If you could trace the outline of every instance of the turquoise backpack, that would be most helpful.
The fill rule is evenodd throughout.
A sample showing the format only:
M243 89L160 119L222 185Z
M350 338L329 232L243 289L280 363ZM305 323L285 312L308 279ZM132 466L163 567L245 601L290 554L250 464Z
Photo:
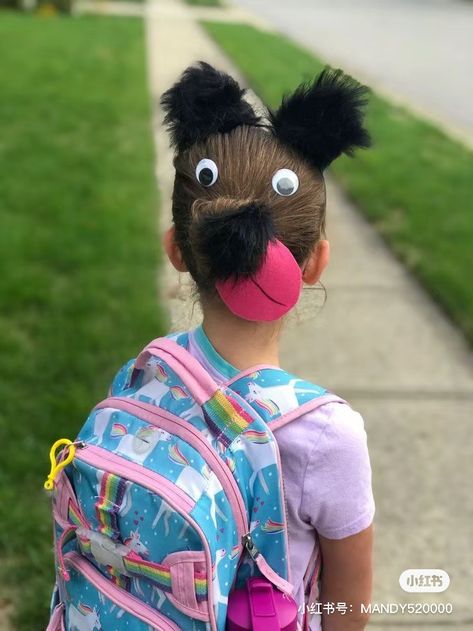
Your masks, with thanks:
M47 631L151 631L203 630L224 631L230 590L243 586L250 575L263 575L286 594L291 594L285 509L280 461L274 430L328 401L340 400L323 389L274 367L258 366L243 372L224 385L217 385L196 359L187 351L187 333L175 339L159 338L150 343L135 360L128 362L115 377L107 399L98 404L91 412L74 443L63 438L52 446L52 469L45 486L52 490L56 571L56 582L51 605L51 616ZM313 558L305 578L307 595L317 579L318 562Z

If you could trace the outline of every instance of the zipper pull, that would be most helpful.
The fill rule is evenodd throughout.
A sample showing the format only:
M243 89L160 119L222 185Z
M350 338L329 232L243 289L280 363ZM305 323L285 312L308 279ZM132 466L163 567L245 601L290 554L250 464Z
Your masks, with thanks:
M57 547L56 551L58 564L57 569L65 581L68 582L70 579L70 575L66 567L64 558L63 547L70 541L76 537L76 526L72 526L65 529L62 533L58 541Z
M249 532L242 536L242 545L245 547L252 559L256 561L256 559L260 553L260 552L254 543L252 539L251 533Z
M248 552L248 553L254 561L259 570L264 577L277 588L285 594L292 597L293 585L283 578L277 573L275 572L265 559L263 555L254 543L250 532L242 536L242 544Z
M52 446L49 454L51 465L51 470L44 484L44 488L49 491L53 490L55 479L60 470L67 466L73 459L75 455L76 447L83 447L84 443L81 441L74 442L65 438L63 438L56 441ZM58 463L57 460L56 451L63 445L68 451L66 458Z

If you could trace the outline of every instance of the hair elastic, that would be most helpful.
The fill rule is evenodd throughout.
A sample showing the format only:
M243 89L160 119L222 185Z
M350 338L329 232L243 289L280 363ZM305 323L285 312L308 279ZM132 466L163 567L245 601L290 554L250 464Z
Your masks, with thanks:
M216 289L219 295L228 308L236 315L244 319L252 321L274 321L286 314L298 301L302 287L302 274L301 269L289 249L279 240L269 241L264 261L259 270L249 278L221 280L216 282Z

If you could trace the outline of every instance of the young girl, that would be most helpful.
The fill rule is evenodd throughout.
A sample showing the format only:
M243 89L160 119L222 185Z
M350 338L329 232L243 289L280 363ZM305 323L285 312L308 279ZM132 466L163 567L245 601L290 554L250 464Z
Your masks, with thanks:
M329 246L324 237L325 209L324 168L339 155L370 144L361 120L366 90L340 71L324 71L314 83L300 86L264 123L243 98L244 93L233 79L204 63L190 68L161 99L176 152L172 226L165 235L165 249L176 270L190 273L198 288L204 319L198 328L155 340L116 374L107 399L94 407L75 441L60 439L51 447L51 470L44 487L53 492L56 580L49 631L88 629L148 631L233 631L251 626L237 620L243 610L252 613L251 629L359 631L367 624L361 605L370 601L373 503L369 458L362 418L346 402L319 386L287 373L279 364L279 341L284 317L297 303L303 284L316 284L329 260ZM262 617L272 606L278 617ZM290 625L280 621L287 613Z
M315 82L300 86L293 94L286 97L278 111L268 113L269 121L266 125L243 98L243 92L231 78L203 63L188 70L161 99L176 152L172 226L166 233L164 243L169 260L179 272L190 272L197 286L203 311L203 323L186 336L186 347L219 384L233 379L239 372L260 364L279 366L279 341L284 317L297 302L302 284L315 285L329 261L329 243L324 238L326 197L322 171L341 153L369 145L369 137L362 124L362 109L366 99L366 89L341 72L325 70ZM323 609L314 602L305 602L311 629L330 631L363 630L368 620L360 605L370 601L372 574L372 524L374 509L367 441L361 416L345 403L329 402L274 431L281 457L287 512L291 574L296 600L304 608L303 580L314 549L321 551L322 565L319 600L329 604Z

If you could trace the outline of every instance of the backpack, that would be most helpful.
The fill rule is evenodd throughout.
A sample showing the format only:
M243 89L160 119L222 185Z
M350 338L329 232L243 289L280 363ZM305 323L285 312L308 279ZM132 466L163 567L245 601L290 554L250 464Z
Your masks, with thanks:
M107 398L94 407L74 442L61 438L51 449L52 470L44 487L51 489L56 576L47 631L126 631L179 631L224 631L229 594L253 576L262 576L287 595L292 593L281 465L274 430L328 401L343 401L317 385L310 384L272 366L257 366L241 373L225 384L217 385L199 362L187 351L187 333L174 339L158 338L122 367L114 379ZM307 596L317 582L319 561L313 554L304 581Z

